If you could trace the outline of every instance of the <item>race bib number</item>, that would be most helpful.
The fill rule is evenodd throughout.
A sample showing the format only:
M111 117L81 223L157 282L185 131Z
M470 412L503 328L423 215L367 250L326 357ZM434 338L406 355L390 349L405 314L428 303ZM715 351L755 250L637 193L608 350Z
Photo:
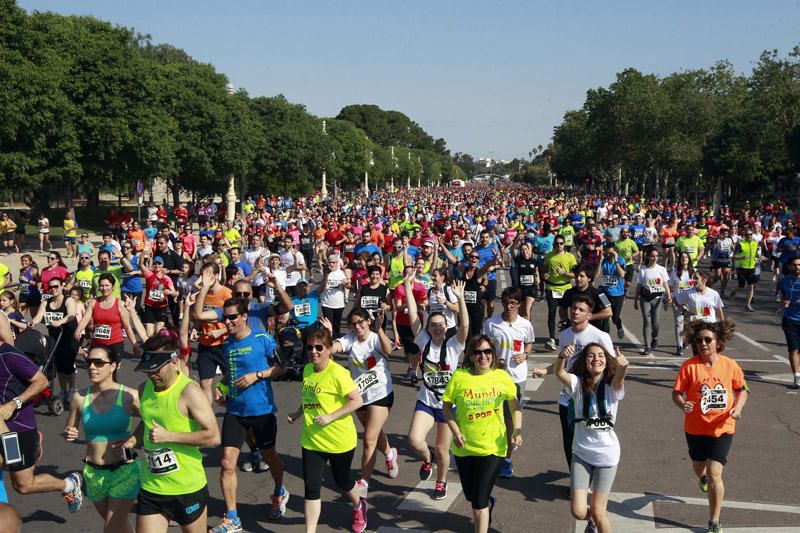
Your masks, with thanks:
M647 287L650 294L659 294L664 292L664 288L662 283L660 279L651 279L647 281Z
M477 303L477 291L464 291L464 299L465 303Z
M48 301L53 298L53 295L51 294L42 294L42 301L44 302Z
M380 308L380 298L376 296L361 296L361 308L368 309L372 310Z
M326 286L327 289L336 289L340 287L340 280L333 280L329 278L327 281Z
M91 288L91 284L89 280L88 280L83 279L78 281L78 286L83 289L87 290Z
M675 243L675 239L671 237L666 239L665 240L665 244L668 245L674 245Z
M688 281L690 282L680 282L678 285L678 292L681 293L690 289L693 285L693 281Z
M705 414L711 411L718 410L725 410L728 405L728 392L720 382L713 389L704 385L701 391L701 412Z
M94 327L93 337L94 339L109 340L111 337L111 329L112 329L110 325L98 325Z
M551 290L551 297L554 299L562 299L564 295L564 292L560 292L555 290Z
M533 285L535 281L535 276L533 275L524 275L520 276L520 281L521 285Z
M568 246L572 246L573 244L573 236L571 235L567 235L564 237L565 245Z
M44 317L44 322L46 326L51 326L52 322L60 320L64 318L64 314L61 312L45 312Z
M355 245L351 244L349 244L345 246L345 251L349 253L350 252L354 252Z
M164 300L164 292L161 290L153 289L149 291L149 299L153 301L156 301L160 302Z
M604 277L603 275L601 282L603 286L616 286L618 282L619 278L618 276L613 276L605 275Z
M435 390L444 390L449 382L453 372L447 371L432 371L432 372L423 372L423 380L428 387Z
M295 317L306 317L311 315L311 304L307 302L306 303L298 304L294 306Z
M30 294L30 285L26 283L27 284L22 284L18 287L20 287L20 295L26 295Z
M149 472L153 475L157 475L158 476L168 474L178 471L180 468L175 456L175 452L169 448L162 448L154 450L145 449L147 456Z
M686 245L685 250L690 256L695 254L696 250L695 247L691 246L687 246Z
M134 247L136 247L140 246L141 242L139 239L132 239L132 241L131 242Z
M375 385L379 383L377 372L373 371L369 371L362 374L357 378L354 381L358 390L360 394L364 394L367 390Z
M595 431L610 431L613 427L610 418L590 418L585 420L585 424L587 429Z

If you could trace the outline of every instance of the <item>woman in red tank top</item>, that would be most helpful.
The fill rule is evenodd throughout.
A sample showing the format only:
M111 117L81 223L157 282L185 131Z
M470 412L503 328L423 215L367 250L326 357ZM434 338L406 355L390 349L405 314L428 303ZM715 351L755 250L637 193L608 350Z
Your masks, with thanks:
M136 338L130 323L128 312L118 299L113 294L113 287L117 280L110 274L106 273L99 276L98 280L99 296L88 303L86 312L75 331L75 338L79 340L84 331L90 322L92 323L91 336L91 347L100 345L105 346L122 356L124 344L123 329L124 329L131 343L136 343Z

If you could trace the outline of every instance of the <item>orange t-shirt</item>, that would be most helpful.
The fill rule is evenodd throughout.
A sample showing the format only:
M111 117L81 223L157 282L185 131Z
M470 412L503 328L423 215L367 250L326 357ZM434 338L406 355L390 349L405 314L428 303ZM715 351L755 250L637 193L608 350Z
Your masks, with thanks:
M694 356L683 363L673 387L674 392L684 393L687 401L695 402L693 410L685 415L684 430L688 434L718 437L724 434L734 434L736 421L729 414L735 403L735 393L747 388L742 368L732 359L720 354L718 361L709 367L701 361L699 356Z
M216 338L209 333L215 330L225 329L227 327L221 322L203 322L202 333L199 340L199 344L206 346L217 346L222 345L227 335L227 333ZM211 308L221 308L225 301L232 297L232 291L227 287L222 286L215 292L209 292L204 301L204 310L208 310Z
M675 244L679 234L677 230L674 226L666 226L661 229L660 235L662 239L662 245Z
M144 231L140 229L139 231L131 230L128 231L128 237L131 242L133 249L140 253L144 249L146 238Z

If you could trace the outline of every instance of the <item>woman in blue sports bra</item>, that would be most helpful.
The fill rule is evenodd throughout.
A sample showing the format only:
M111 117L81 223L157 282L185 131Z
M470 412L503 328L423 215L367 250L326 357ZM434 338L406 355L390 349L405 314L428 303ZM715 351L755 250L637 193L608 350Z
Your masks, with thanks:
M126 387L116 382L116 372L121 362L117 354L103 346L93 347L85 359L90 385L87 389L76 391L72 399L70 413L63 433L64 439L71 442L77 439L79 425L83 424L87 448L83 473L88 498L92 501L104 521L104 533L133 532L127 518L139 492L139 466L136 460L123 460L120 449L114 446L129 437L131 428L131 417L139 417L139 400L137 390Z

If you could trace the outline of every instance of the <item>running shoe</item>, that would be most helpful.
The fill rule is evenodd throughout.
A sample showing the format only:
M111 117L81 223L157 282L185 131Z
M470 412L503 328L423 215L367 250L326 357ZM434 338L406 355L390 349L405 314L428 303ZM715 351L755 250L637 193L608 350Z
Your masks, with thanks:
M392 479L396 479L398 477L399 473L398 453L396 448L391 448L392 459L386 458L385 462L388 476Z
M406 378L404 379L411 380L413 375L414 377L416 373L415 372L411 367L408 367L407 371L404 377Z
M590 519L587 523L587 524L584 530L584 533L598 533L598 529L595 523Z
M618 328L617 331L617 335L620 340L624 339L625 333L623 328Z
M432 463L423 461L419 471L419 476L422 481L426 481L430 479L432 475L432 467L433 467Z
M268 514L268 519L275 520L282 518L285 514L290 495L289 491L283 486L283 494L279 495L273 494L271 498L272 502L272 506Z
M416 372L414 372L411 377L411 383L414 385L418 384L419 380L419 379Z
M366 530L367 524L367 503L365 499L361 497L359 506L355 509L353 511L352 531L355 533L361 533Z
M789 387L792 389L800 389L800 377L795 376L793 380L793 384Z
M433 496L433 500L441 500L447 497L447 481L436 481Z
M650 348L651 350L655 350L658 346L658 339L653 337Z
M366 499L368 494L368 485L366 481L362 479L358 479L356 483L359 493L359 495L362 499Z
M221 521L214 528L210 529L210 533L239 533L243 532L243 530L240 518L232 519L227 517L223 517Z
M68 505L68 511L71 513L75 513L80 509L83 497L81 485L83 480L81 474L77 472L72 472L67 477L73 481L73 489L69 492L63 495Z
M503 478L509 478L513 477L513 464L511 459L505 459L503 464L501 468L500 477Z
M549 351L555 351L556 349L556 343L555 339L551 338L545 342L545 348Z
M640 350L640 355L643 356L648 357L646 356L651 356L652 354L650 350L646 348L644 348Z
M707 530L706 528L706 533L721 533L722 531L720 523L717 521L709 521L708 526Z
M269 465L265 462L260 453L261 452L256 452L257 454L257 458L258 460L256 464L254 461L254 467L257 463L258 467L257 472L266 472L270 469Z
M258 452L254 450L254 451L250 452L246 459L242 463L240 467L242 471L247 472L252 472L254 469L254 465L258 464L259 456Z
M747 306L746 304L745 311L748 312L754 312L754 310L752 306L748 304Z
M489 499L489 525L492 525L493 510L495 506L496 502L496 497L490 494Z
M707 493L709 489L708 480L707 476L705 475L699 477L699 486L701 491L705 493Z

